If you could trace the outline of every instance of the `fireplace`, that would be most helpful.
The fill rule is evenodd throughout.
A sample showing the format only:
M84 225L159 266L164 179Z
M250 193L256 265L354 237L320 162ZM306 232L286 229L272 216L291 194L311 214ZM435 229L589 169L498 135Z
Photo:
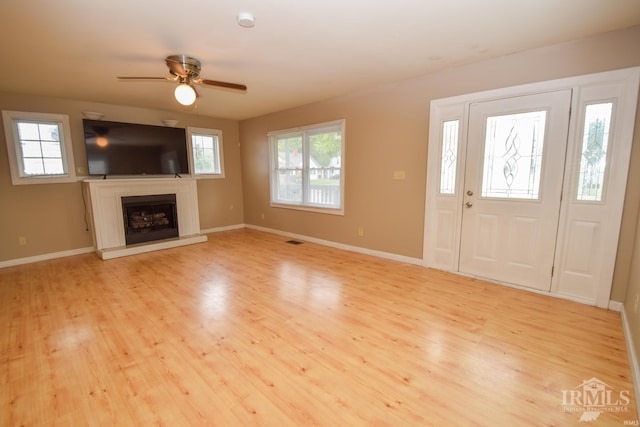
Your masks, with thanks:
M126 245L130 245L147 242L179 237L177 212L176 203L176 194L158 194L154 195L133 196L121 197L125 239Z
M176 178L148 178L90 179L83 180L83 188L91 222L95 249L99 257L104 260L204 242L208 240L206 235L200 233L197 185L197 179L188 177ZM163 235L161 240L149 241L138 244L128 244L125 235L129 228L122 202L123 198L140 196L165 195L175 195L175 212L173 224L177 226L178 238L169 238ZM169 236L176 236L174 231ZM157 201L153 196L152 203ZM141 200L135 198L131 201Z

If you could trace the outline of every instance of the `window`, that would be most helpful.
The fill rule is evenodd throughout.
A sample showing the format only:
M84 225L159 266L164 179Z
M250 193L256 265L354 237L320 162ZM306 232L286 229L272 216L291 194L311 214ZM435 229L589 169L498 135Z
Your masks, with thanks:
M459 120L454 120L442 122L441 159L440 190L440 194L455 195L456 175L458 148L458 138Z
M547 111L537 111L497 116L491 116L486 119L486 129L482 189L482 197L537 200L539 197L544 139L544 133Z
M75 168L73 160L71 137L68 118L66 115L11 111L2 111L12 181L13 185L37 183L55 183L75 181Z
M602 201L607 158L608 145L613 103L610 102L606 103L587 105L585 111L581 160L577 194L577 200L584 201Z
M344 120L275 132L269 133L271 172L271 203L275 205L284 205L306 210L322 209L322 212L343 214L344 175L343 171L344 147Z
M224 173L222 143L222 132L219 130L188 127L189 136L191 157L190 161L192 166L191 170L194 175L198 176L224 178Z

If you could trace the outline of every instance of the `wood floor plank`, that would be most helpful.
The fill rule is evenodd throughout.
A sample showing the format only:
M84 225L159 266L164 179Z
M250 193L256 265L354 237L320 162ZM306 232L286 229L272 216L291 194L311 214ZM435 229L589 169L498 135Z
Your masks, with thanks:
M562 397L593 377L607 384L614 396L624 390L631 399L621 412L603 412L588 425L620 426L638 419L619 313L419 267L308 243L289 245L279 236L248 229L211 234L207 243L103 261L90 254L0 269L0 426L132 425L193 426L298 426L373 425L378 426L451 425L471 426L542 425L582 425L580 408L565 409Z

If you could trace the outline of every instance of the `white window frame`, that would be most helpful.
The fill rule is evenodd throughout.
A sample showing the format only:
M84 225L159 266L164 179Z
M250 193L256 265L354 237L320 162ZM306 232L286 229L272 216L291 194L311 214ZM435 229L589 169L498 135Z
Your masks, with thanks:
M345 119L338 120L283 130L273 131L268 133L269 142L270 184L270 206L284 208L338 215L344 215L345 173L345 149L346 145L345 130ZM309 203L305 201L304 191L308 191L310 168L308 151L309 149L308 139L304 136L331 127L339 127L341 135L340 183L340 196L339 207L321 206ZM302 201L289 203L275 198L277 193L276 187L277 183L278 165L277 136L292 136L294 135L300 135L303 140L302 147L303 153L302 180L302 190L303 192Z
M12 185L37 184L67 183L76 181L75 166L73 155L73 148L68 116L67 115L46 113L11 111L3 110L2 114L5 133L5 139L8 155ZM53 123L57 124L60 132L61 150L61 154L64 172L63 174L49 175L24 175L22 166L22 160L21 147L17 124L22 121Z
M191 176L198 178L209 178L216 179L225 177L223 145L222 130L196 127L187 127L187 139L189 155L189 165L191 173ZM195 166L196 162L195 157L195 151L193 145L193 136L196 135L212 136L217 138L217 145L218 151L217 155L219 160L220 173L197 173Z

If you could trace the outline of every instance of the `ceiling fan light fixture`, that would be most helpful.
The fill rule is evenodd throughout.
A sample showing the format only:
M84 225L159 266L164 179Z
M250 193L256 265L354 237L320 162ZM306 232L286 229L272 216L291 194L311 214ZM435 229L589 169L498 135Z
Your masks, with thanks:
M196 98L196 93L194 88L190 84L184 83L180 83L176 88L174 94L175 98L177 102L185 106L190 106L195 102Z

